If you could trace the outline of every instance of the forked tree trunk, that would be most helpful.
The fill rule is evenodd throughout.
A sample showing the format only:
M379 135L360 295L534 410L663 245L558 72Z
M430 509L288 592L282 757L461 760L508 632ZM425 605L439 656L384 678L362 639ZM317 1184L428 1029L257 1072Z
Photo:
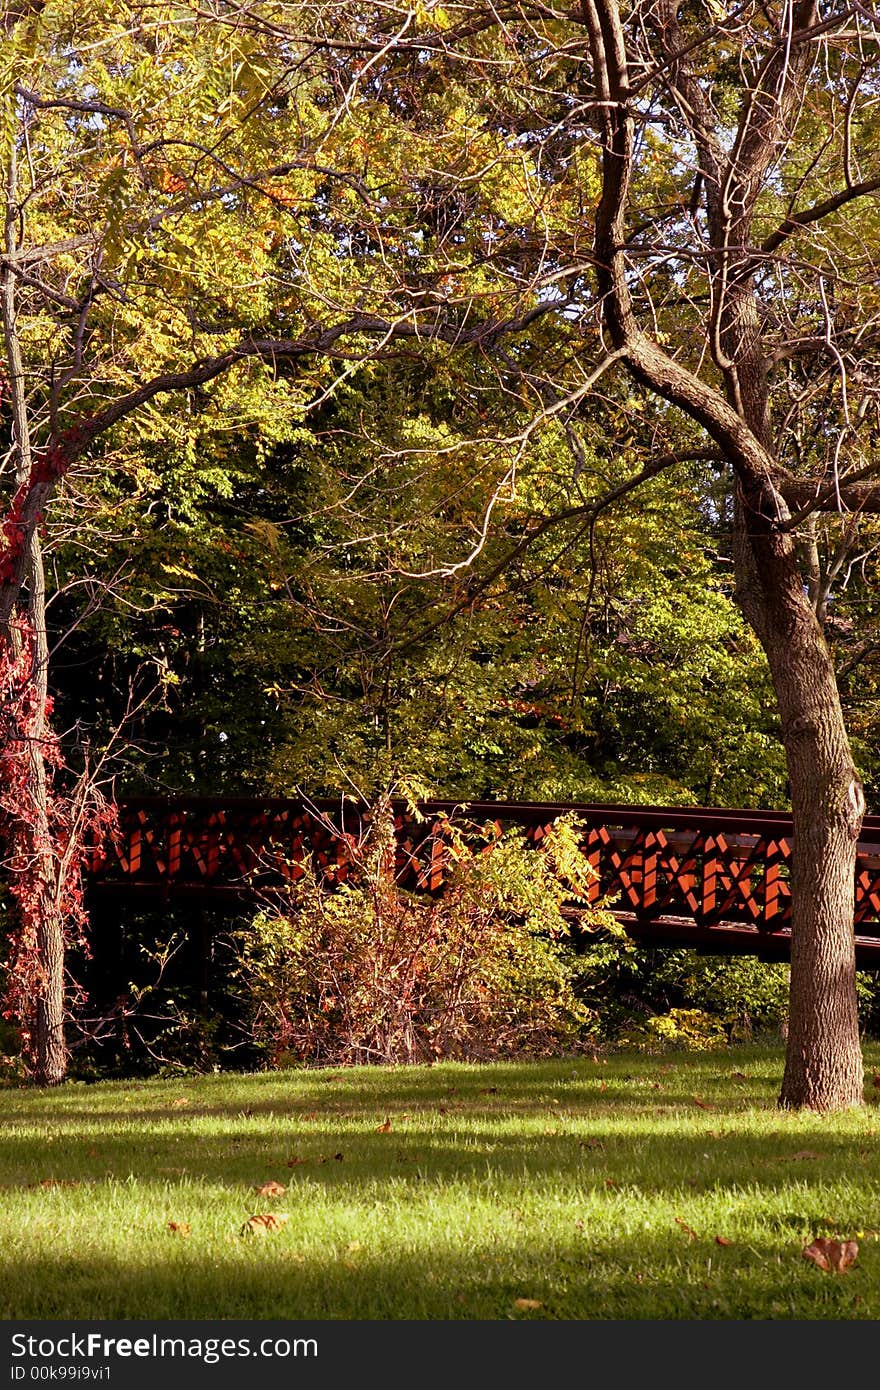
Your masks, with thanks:
M809 44L780 43L769 52L740 115L737 137L730 150L717 131L717 115L683 56L674 3L654 11L683 113L689 114L705 188L710 239L716 253L709 338L723 384L723 393L641 331L628 281L626 211L633 156L633 118L626 37L617 0L583 0L603 129L602 197L596 212L596 278L608 335L636 381L681 409L715 441L734 468L738 490L735 554L738 601L766 653L776 694L789 773L794 823L790 1018L786 1067L780 1099L782 1106L835 1110L862 1103L862 1068L856 1003L853 919L855 850L865 805L844 725L832 662L800 572L789 512L777 487L782 475L774 450L768 395L768 364L762 349L762 318L755 291L750 229L756 202L774 157L785 143L811 60ZM790 20L797 33L808 33L817 15L815 0L796 0Z

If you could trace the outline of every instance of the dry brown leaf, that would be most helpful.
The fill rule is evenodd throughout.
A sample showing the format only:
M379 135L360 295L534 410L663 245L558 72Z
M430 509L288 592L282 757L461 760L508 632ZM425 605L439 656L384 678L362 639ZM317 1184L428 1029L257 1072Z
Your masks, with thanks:
M285 1213L270 1213L255 1214L248 1218L241 1229L240 1235L264 1235L268 1232L272 1232L282 1229L289 1219L289 1215Z
M720 1246L724 1247L729 1246L732 1244L731 1240L720 1235L715 1235L715 1243Z
M292 1168L307 1163L310 1159L294 1156L287 1160L287 1167Z
M675 1221L690 1239L694 1239L698 1238L698 1233L682 1218L678 1216L674 1218Z
M730 1074L732 1079L745 1081L749 1079L745 1073L739 1071L735 1071Z
M873 1077L873 1083L872 1083L874 1087L880 1089L880 1073L876 1073Z
M47 1178L42 1180L37 1184L30 1184L30 1186L38 1186L45 1189L49 1189L59 1187L76 1187L81 1185L79 1180Z
M707 1102L699 1097L695 1096L691 1098L693 1103L703 1110L713 1110L716 1108L714 1104Z
M168 1230L183 1237L188 1237L191 1233L191 1226L189 1222L168 1221Z
M279 1198L286 1194L286 1187L275 1180L270 1180L255 1188L257 1195L268 1198Z
M543 1307L542 1302L531 1298L517 1298L514 1302L514 1307L523 1310L536 1310Z
M187 1097L179 1097L171 1101L171 1108L183 1108L188 1106L190 1102Z
M376 1132L381 1133L390 1133L392 1126L390 1119L386 1119L383 1123L376 1127Z
M605 1080L601 1080L599 1087L599 1091L602 1092L606 1091L607 1087L607 1084Z
M616 1189L618 1185L616 1181L609 1178L604 1179L604 1186L609 1189Z
M819 1237L802 1250L802 1257L816 1264L821 1270L839 1273L844 1272L857 1258L859 1247L855 1240L839 1241L825 1237Z

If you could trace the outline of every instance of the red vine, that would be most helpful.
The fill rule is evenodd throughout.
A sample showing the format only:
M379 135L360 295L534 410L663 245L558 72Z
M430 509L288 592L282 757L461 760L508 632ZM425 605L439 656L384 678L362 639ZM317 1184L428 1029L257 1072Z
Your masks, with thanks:
M116 828L116 809L92 786L86 798L57 784L66 767L57 734L50 728L51 698L42 707L36 678L34 632L24 616L14 618L10 637L0 639L0 856L5 882L15 906L15 924L5 947L7 981L2 1015L17 1024L26 1056L32 1048L34 1004L45 984L45 971L38 944L38 930L44 913L50 908L61 923L65 948L86 945L87 918L83 902L83 871ZM46 775L46 809L41 808L34 781L34 754L43 761ZM46 882L45 863L51 864L50 883Z

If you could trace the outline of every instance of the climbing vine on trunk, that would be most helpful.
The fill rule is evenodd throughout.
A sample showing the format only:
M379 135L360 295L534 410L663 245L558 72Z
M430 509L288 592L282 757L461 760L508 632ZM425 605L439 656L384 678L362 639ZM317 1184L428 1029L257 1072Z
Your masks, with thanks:
M4 1016L18 1025L24 1054L37 1081L60 1081L65 1069L64 1017L73 1000L64 990L64 951L75 945L86 950L86 915L83 902L83 869L115 829L116 811L96 786L83 777L72 786L64 786L65 763L57 735L48 722L52 709L51 697L44 697L37 677L36 635L25 617L16 616L0 646L0 854L6 887L12 902L12 930L6 938ZM49 922L58 925L60 952L46 951L46 929Z

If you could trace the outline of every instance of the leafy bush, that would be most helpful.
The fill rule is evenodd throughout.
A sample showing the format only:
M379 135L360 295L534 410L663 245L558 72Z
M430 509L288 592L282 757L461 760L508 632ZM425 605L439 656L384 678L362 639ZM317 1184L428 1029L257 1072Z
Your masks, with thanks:
M667 1014L653 1016L647 1019L642 1027L633 1029L619 1040L627 1046L649 1051L669 1048L697 1051L712 1050L727 1046L727 1036L723 1023L716 1017L701 1009L672 1008Z
M388 797L378 801L363 839L346 847L351 869L347 881L332 889L308 866L280 910L263 909L248 930L237 934L239 979L251 1002L251 1025L272 1062L351 1063L412 1063L444 1057L479 1059L517 1055L543 1055L584 1044L595 1027L595 1018L574 993L579 960L571 948L566 905L577 904L587 927L618 939L624 934L603 905L589 907L586 898L593 872L579 849L577 828L571 817L559 820L537 850L527 848L520 834L493 834L488 828L444 823L446 887L434 898L404 891L398 883L392 806Z

